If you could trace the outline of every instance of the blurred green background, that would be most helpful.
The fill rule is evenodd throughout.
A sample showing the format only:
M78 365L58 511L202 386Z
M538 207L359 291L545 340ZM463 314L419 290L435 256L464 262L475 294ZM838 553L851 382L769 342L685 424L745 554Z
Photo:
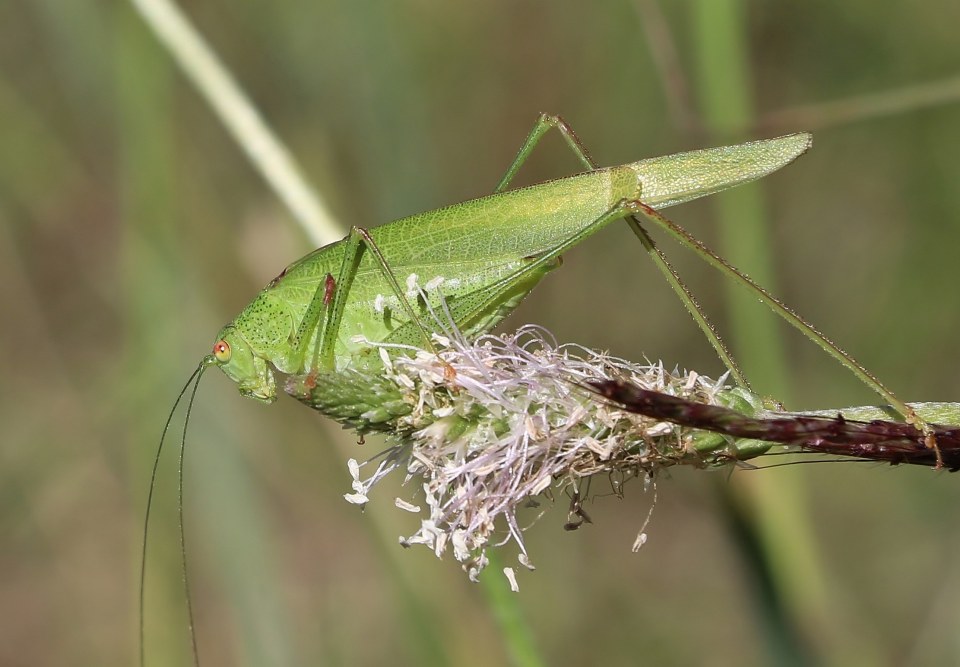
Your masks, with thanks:
M183 6L291 150L342 223L366 226L490 192L540 111L563 114L603 165L726 141L806 129L816 132L813 151L748 194L687 205L670 215L759 277L768 263L778 294L854 354L906 400L960 400L956 375L960 225L960 104L950 102L956 83L933 87L947 102L930 106L910 88L960 73L960 5L946 0L879 6L873 1L774 3L725 0L441 3L358 0L192 0ZM4 362L0 408L0 663L7 665L122 665L137 659L137 573L147 480L159 432L176 392L217 333L279 269L311 248L298 227L128 3L7 0L0 4L0 328ZM527 534L536 573L521 573L517 602L544 664L944 664L960 662L959 520L960 477L928 470L845 463L729 473L676 470L662 477L648 544L636 555L629 549L653 498L635 483L622 500L603 496L586 506L596 523L565 533L562 500ZM289 399L268 407L243 399L220 373L211 373L202 386L190 432L186 475L187 537L201 657L204 665L505 664L513 659L495 613L454 562L396 545L415 520L393 506L391 488L379 488L365 514L341 499L350 486L345 461L378 451ZM615 228L578 247L508 322L546 325L557 338L718 375L723 369L626 229ZM687 251L663 245L742 358L755 386L801 410L874 402L876 397L815 347L765 317L730 317L722 281ZM176 538L174 459L164 460L152 536L147 608L149 665L189 662ZM525 182L564 175L578 166L554 137L521 175ZM770 113L877 93L839 115L828 108L801 117ZM719 235L720 220L763 219L769 231ZM761 356L779 342L786 350L783 372Z

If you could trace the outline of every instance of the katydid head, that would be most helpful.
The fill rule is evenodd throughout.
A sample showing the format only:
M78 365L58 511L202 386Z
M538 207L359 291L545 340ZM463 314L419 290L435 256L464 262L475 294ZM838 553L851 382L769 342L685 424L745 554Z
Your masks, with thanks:
M241 394L265 403L273 403L277 396L274 376L266 360L256 355L251 347L234 326L228 325L220 333L212 351L213 363L220 367L227 376L236 383Z

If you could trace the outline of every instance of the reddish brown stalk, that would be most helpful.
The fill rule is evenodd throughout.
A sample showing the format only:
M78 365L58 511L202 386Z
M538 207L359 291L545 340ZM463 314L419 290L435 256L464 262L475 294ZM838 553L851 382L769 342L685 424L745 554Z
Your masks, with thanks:
M860 421L848 420L838 413L837 417L791 416L761 418L752 417L725 407L700 403L643 388L622 379L589 383L600 395L620 405L627 411L688 427L724 434L736 438L747 438L798 447L805 451L881 461L893 464L938 465L936 451L926 446L923 434L910 424L886 420ZM960 469L960 428L931 424L943 459L943 466L952 472Z

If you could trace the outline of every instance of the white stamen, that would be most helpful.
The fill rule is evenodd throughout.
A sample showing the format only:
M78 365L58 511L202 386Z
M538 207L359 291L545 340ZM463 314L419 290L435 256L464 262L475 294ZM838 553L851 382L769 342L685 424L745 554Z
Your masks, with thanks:
M510 567L504 567L503 572L509 583L512 592L519 592L519 586L516 579L516 575L514 570Z
M417 514L421 511L420 507L412 504L399 498L395 498L395 506L400 509L409 512Z
M419 279L417 273L410 273L406 279L406 297L409 299L415 299L418 295L419 291L418 282Z
M359 505L366 505L369 501L368 497L363 494L356 493L354 494L344 494L344 499L349 503Z

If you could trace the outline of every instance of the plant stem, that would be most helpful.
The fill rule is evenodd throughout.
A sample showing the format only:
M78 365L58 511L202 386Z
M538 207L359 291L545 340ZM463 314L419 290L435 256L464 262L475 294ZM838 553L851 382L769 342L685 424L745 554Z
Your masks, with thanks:
M317 193L308 183L295 159L272 131L203 38L176 5L168 0L130 0L156 35L204 97L253 164L292 213L314 246L325 245L343 237L346 233Z

